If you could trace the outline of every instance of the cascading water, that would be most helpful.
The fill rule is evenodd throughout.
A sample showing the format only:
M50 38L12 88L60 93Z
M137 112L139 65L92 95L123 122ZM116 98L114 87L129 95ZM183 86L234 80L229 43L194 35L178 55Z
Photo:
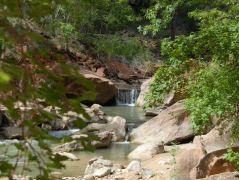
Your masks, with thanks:
M140 91L137 89L118 89L118 93L116 99L117 105L123 105L130 106L134 106L137 99L139 95Z

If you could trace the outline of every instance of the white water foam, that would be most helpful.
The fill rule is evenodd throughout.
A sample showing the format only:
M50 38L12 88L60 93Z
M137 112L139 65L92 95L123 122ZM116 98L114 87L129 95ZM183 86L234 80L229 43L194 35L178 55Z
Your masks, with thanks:
M135 106L135 103L139 95L139 90L137 89L118 89L118 93L116 99L117 105L133 106Z

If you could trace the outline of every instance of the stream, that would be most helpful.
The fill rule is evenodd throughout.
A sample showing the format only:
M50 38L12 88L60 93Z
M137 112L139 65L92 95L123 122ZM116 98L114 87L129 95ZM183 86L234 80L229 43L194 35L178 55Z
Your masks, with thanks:
M113 143L112 144L109 148L105 149L100 149L94 150L96 151L92 153L90 152L80 152L74 153L81 160L77 161L66 161L65 163L66 167L67 168L62 171L65 177L66 176L78 176L83 175L85 169L89 160L95 157L103 156L106 159L112 160L115 163L126 165L130 162L129 161L127 157L130 152L134 150L137 146L136 144L133 144L127 141L123 142L119 142ZM128 131L130 131L135 127L136 127L144 122L149 118L145 116L141 108L133 106L119 105L121 106L107 106L102 109L107 115L114 116L120 116L126 119L127 123Z
M83 175L89 160L95 157L103 156L106 160L107 159L119 164L126 165L130 162L127 157L129 153L135 149L137 145L131 143L126 140L123 142L118 142L112 143L110 147L105 149L96 149L93 153L84 151L77 152L73 153L80 159L76 161L65 161L66 168L62 170L63 176L73 176L75 177ZM137 127L148 119L144 114L142 109L134 106L135 100L137 99L139 92L135 90L124 90L118 92L117 101L118 102L116 106L106 106L101 109L109 116L120 116L126 119L127 129L127 133L131 132L133 128ZM80 130L77 129L72 129L70 130L60 131L56 131L50 132L50 134L59 137L70 135ZM16 151L14 147L11 151ZM2 141L7 143L7 141Z
M102 156L107 159L119 164L126 165L130 162L127 157L130 152L134 150L138 146L135 144L133 144L127 141L123 142L112 143L110 147L106 149L96 149L94 153L88 152L78 152L74 154L81 160L77 161L66 161L65 163L66 167L63 171L64 176L76 176L83 175L85 169L89 160L95 157ZM131 133L132 129L138 126L150 118L144 115L142 108L134 106L136 100L139 94L139 90L133 89L131 90L118 90L117 101L117 106L104 106L102 109L107 115L112 116L120 116L126 119L127 123L127 131Z
M126 165L130 162L129 161L127 158L127 156L137 145L126 142L122 143L113 143L109 148L105 149L98 149L94 151L96 152L90 153L92 152L87 152L83 151L74 153L80 159L77 161L65 161L66 168L63 170L62 171L63 175L66 176L81 176L85 173L84 172L89 160L95 157L98 157L103 156L104 158L112 161L119 164Z

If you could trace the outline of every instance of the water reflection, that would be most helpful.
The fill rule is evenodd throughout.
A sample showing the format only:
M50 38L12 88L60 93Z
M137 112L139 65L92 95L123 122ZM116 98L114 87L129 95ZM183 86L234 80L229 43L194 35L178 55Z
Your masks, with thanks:
M83 175L86 167L89 160L95 157L103 156L106 159L108 159L116 163L124 165L127 165L129 161L127 157L129 153L135 149L136 147L136 145L135 144L127 143L113 143L110 148L104 149L99 149L94 152L95 153L87 152L80 152L74 153L81 160L77 161L66 161L65 163L66 167L63 171L64 176L79 176Z
M139 124L144 122L149 119L151 118L146 116L145 116L143 111L142 108L133 106L105 106L104 105L103 110L107 115L114 116L120 116L126 119L127 121L127 123L134 123Z

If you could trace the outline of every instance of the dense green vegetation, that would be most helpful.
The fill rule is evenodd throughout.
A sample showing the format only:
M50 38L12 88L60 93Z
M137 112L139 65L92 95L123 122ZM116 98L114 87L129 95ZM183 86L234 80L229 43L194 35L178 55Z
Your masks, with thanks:
M57 4L53 13L45 17L42 21L42 26L47 29L50 34L56 37L62 37L66 45L73 41L79 41L84 43L91 47L91 51L99 56L113 57L114 56L125 56L129 61L137 58L138 60L143 59L152 59L149 48L146 43L141 43L140 39L144 38L137 31L137 22L141 20L136 17L133 11L128 4L126 0L119 0L113 1L105 0L101 1L95 0L91 1L87 0L77 1L79 0L72 0L66 5Z
M60 163L63 158L53 154L45 141L47 139L53 140L42 129L36 128L39 124L55 118L52 114L47 113L37 106L27 113L23 113L15 107L15 102L19 101L26 105L30 102L37 104L40 99L45 99L45 105L57 106L61 108L61 113L71 110L82 114L87 117L79 101L94 97L94 86L81 77L76 69L66 63L62 54L51 55L47 47L39 49L33 48L25 52L23 49L16 51L16 46L39 43L45 40L43 36L29 28L31 24L45 30L45 36L57 39L61 42L66 50L74 41L86 45L92 54L109 59L115 56L121 56L132 62L142 62L153 58L153 52L149 45L152 39L161 45L160 55L164 61L160 66L154 76L154 81L151 85L150 92L146 97L146 108L160 105L165 95L174 89L178 99L186 99L186 106L191 118L194 130L198 133L204 132L214 125L212 120L217 118L217 124L226 123L232 135L232 140L238 140L239 136L238 110L239 92L239 28L238 24L239 16L239 0L194 0L190 1L182 0L171 1L167 0L154 0L143 3L129 5L127 0L117 0L113 1L107 0L72 0L16 1L1 0L0 5L0 21L1 25L0 44L0 51L2 60L0 64L1 103L7 107L9 116L19 124L23 129L27 127L32 131L30 136L24 136L24 141L20 142L15 145L19 152L16 156L0 160L0 174L12 178L18 164L10 164L8 159L26 156L31 161L35 161L39 167L39 174L38 179L46 179L52 169L63 167ZM85 88L86 92L77 99L70 99L66 97L67 90L63 84L68 77ZM45 150L49 161L39 158L39 152L30 145L32 139L38 140L39 147ZM239 159L237 153L230 151L226 157L238 166ZM58 68L57 74L48 67L49 60L55 62ZM81 140L87 149L89 138ZM12 57L5 51L14 49ZM84 125L82 119L77 125ZM39 81L40 77L44 77L44 81ZM26 166L22 170L30 171ZM16 54L21 57L16 60Z
M175 40L164 39L162 43L161 50L165 58L168 59L167 65L160 67L156 73L154 82L151 86L151 91L146 98L149 106L153 106L162 103L163 95L168 93L171 90L175 90L179 96L186 99L186 106L191 118L194 130L197 132L203 132L213 125L213 119L217 119L217 124L226 123L229 131L230 131L234 140L238 140L238 104L239 90L238 81L239 77L238 70L238 45L239 47L238 39L239 35L238 22L239 2L234 0L217 0L202 9L197 9L193 11L189 12L188 16L194 18L198 26L198 30L187 35L182 35L176 36ZM228 159L234 162L238 161L238 157L237 153L229 152ZM195 62L188 64L189 60Z
M188 35L177 36L175 40L165 39L162 43L161 49L164 56L169 59L169 65L160 67L155 76L155 84L152 85L152 92L155 92L154 85L158 84L159 94L166 93L173 89L179 92L183 87L187 92L187 99L188 109L191 113L195 129L199 130L201 125L205 125L210 121L210 116L220 116L230 112L236 108L238 91L237 80L237 57L238 55L237 50L238 42L237 44L238 31L236 22L238 9L234 2L217 1L213 7L202 10L191 11L189 15L199 21L199 30ZM197 67L198 67L195 73L188 73ZM163 98L159 98L156 102L160 102ZM185 82L185 78L189 82L185 83L180 82ZM186 74L180 77L179 74ZM188 63L192 61L195 63Z

